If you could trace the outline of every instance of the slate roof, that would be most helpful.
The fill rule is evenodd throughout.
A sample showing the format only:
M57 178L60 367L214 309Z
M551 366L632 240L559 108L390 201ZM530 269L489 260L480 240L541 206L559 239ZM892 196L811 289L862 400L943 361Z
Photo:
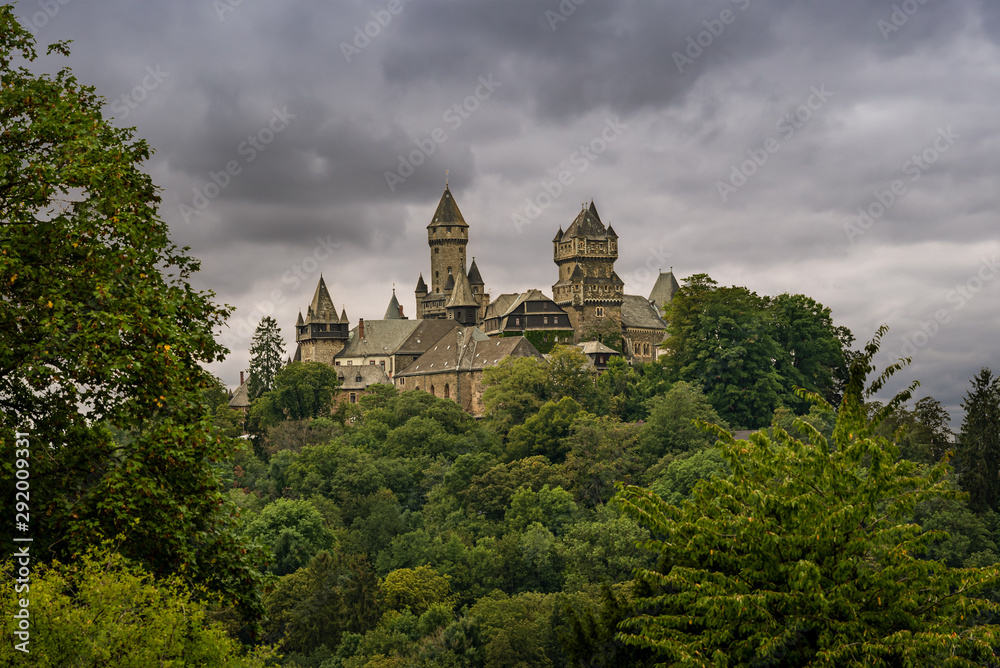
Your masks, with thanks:
M454 275L450 274L447 277L444 289L447 292L453 290L455 286L455 282Z
M305 322L340 323L341 321L337 314L332 298L326 285L323 277L321 274L312 301L308 307Z
M445 319L425 319L418 320L419 324L416 328L396 350L396 355L420 355L424 353L446 334L460 326L456 321Z
M599 341L589 341L578 344L578 346L585 355L607 354L621 355L621 353L607 346Z
M656 308L661 312L665 303L671 302L674 295L679 291L680 287L672 271L660 272L649 296L649 301L653 302Z
M525 302L534 301L539 301L552 302L553 300L537 289L532 289L528 291L520 294L516 298L501 315L502 317L508 315Z
M478 303L473 294L467 278L461 270L458 274L458 278L451 296L445 308L456 307L477 307Z
M427 293L428 291L427 286L423 278L421 273L419 277L417 285L415 289L415 293Z
M334 357L338 359L351 357L384 356L392 355L415 329L421 321L417 320L364 320L365 339L359 339L358 332L358 326L352 329L346 346Z
M400 314L400 305L397 299L394 288L393 287L391 299L384 316L384 320L399 320L403 319Z
M468 280L470 285L482 286L484 283L478 268L474 256L468 273Z
M445 189L431 222L427 227L430 228L445 225L468 227L447 184Z
M445 335L428 350L403 371L396 374L396 378L460 371L472 371L494 366L503 358L512 355L520 357L531 356L544 359L540 353L523 337L507 337L491 339L476 327L460 327Z
M247 375L246 379L234 393L228 405L232 409L249 408L250 404L248 391L249 375Z
M488 319L492 318L501 317L509 311L509 306L519 298L519 293L505 293L500 295L492 302L488 305L485 314L484 319Z
M666 323L662 320L657 311L645 297L634 295L623 295L621 310L621 322L624 327L651 329L666 329Z
M363 390L374 384L384 384L391 385L392 383L384 371L381 365L356 365L338 367L338 377L341 382L340 390Z
M606 240L609 236L607 230L601 221L597 212L596 207L592 201L590 207L582 210L563 234L560 240L567 241L573 238L583 238L599 240Z

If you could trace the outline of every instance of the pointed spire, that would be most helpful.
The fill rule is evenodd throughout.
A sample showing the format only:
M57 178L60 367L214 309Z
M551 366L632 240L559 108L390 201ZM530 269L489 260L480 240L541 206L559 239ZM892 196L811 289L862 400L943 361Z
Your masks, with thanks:
M450 292L454 289L455 285L455 279L453 275L449 274L446 281L444 289L446 293Z
M613 227L609 224L607 228L607 235L609 239L618 239L618 236L613 229Z
M446 308L457 307L479 306L472 292L468 278L462 272L458 272L458 280L454 284L454 289L450 298L446 305Z
M561 239L564 233L560 224L558 231L553 239L553 243L558 243Z
M383 320L392 320L401 319L400 312L400 306L393 288L392 296L384 316Z
M444 192L440 200L431 222L427 227L429 228L443 225L468 227L447 184Z
M298 313L297 321L296 322L296 326L299 326L304 325L303 317L301 311L301 309Z
M595 218L599 221L601 220L599 216L595 205L593 199L591 199L589 210L589 212L593 214Z
M428 290L427 291L427 286L423 278L421 273L419 277L417 285L414 293L421 294L427 294Z
M346 306L344 306L342 312L340 319L340 323L343 324L349 324L348 315L347 317L346 310Z
M468 275L468 283L471 285L482 286L484 283L474 257L473 256Z
M333 302L322 275L321 274L312 300L309 307L308 313L310 320L314 318L322 322L338 322L336 311Z

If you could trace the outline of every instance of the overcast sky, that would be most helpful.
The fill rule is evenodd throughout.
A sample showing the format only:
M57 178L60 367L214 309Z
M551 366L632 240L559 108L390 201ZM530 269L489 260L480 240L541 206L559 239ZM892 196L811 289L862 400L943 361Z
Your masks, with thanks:
M549 294L556 275L550 239L591 199L621 237L617 270L630 294L648 295L659 269L673 269L680 278L705 272L722 285L744 285L759 294L802 293L822 302L863 344L883 322L889 325L881 363L909 353L914 362L901 379L922 381L917 394L942 400L957 418L969 378L985 365L1000 373L1000 188L996 187L1000 155L1000 3L971 0L688 0L654 2L587 0L282 1L242 0L47 0L17 3L15 11L43 42L73 39L71 66L81 80L95 85L119 125L135 126L156 152L147 167L159 187L174 240L204 262L195 283L238 309L223 339L233 353L213 370L232 387L248 360L249 337L262 312L275 316L293 353L295 316L309 303L320 273L351 320L382 317L394 286L407 315L413 317L416 276L430 271L426 231L446 178L470 227L470 250L492 295L538 287ZM47 58L42 66L51 71L65 59Z

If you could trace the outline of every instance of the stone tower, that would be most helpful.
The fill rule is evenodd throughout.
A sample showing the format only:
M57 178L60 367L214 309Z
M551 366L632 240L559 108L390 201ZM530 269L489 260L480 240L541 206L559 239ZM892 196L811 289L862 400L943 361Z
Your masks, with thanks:
M578 342L582 334L594 329L620 331L624 284L613 268L618 255L618 238L611 225L605 228L592 201L588 209L585 204L580 213L565 232L560 228L553 241L554 259L559 271L558 281L553 285L553 300L568 313Z
M296 340L298 344L295 359L302 362L317 361L333 365L334 356L344 348L349 337L349 324L347 319L346 308L339 317L324 280L322 274L304 320L300 311L296 325Z
M431 252L431 293L443 294L449 276L460 273L465 274L466 249L468 242L468 227L447 184L431 222L427 227L429 244Z
M453 319L463 326L474 326L480 323L479 312L479 303L471 288L470 283L464 272L460 272L448 300L446 307L449 319Z

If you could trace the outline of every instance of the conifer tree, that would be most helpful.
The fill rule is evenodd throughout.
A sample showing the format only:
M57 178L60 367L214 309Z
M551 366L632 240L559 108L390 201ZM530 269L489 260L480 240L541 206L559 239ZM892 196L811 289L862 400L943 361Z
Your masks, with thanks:
M260 397L263 393L271 390L274 386L274 378L283 367L285 350L280 330L275 320L269 316L264 316L258 325L253 336L250 351L250 364L248 384L248 394L251 401Z
M915 557L937 536L909 522L915 506L923 500L953 496L946 486L947 463L941 462L929 469L898 457L897 445L874 434L878 423L908 399L914 384L867 419L864 404L904 362L893 364L866 389L866 380L884 327L853 364L831 443L804 420L795 424L805 437L802 441L775 427L773 438L762 431L741 442L720 428L718 446L733 475L702 480L680 507L670 505L650 490L629 486L619 496L623 508L655 536L645 544L659 554L659 568L636 572L649 593L637 599L637 612L620 625L619 640L655 651L665 666L780 666L914 665L973 666L996 665L1000 627L984 624L982 613L995 613L1000 607L984 599L986 591L1000 580L998 568L948 569L943 563Z
M977 512L1000 508L1000 377L993 377L990 369L984 367L972 380L972 388L965 396L962 406L966 411L961 429L957 451L956 464L962 489L970 494L970 507Z

